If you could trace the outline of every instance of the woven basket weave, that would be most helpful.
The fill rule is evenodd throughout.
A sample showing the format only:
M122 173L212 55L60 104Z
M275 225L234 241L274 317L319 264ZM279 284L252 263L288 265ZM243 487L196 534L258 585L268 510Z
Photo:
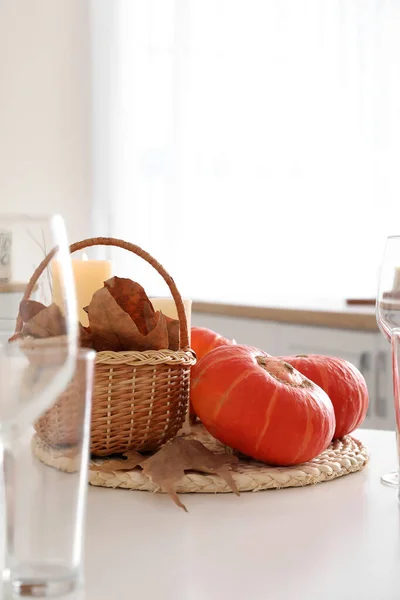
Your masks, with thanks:
M91 238L71 245L70 253L95 245L116 246L132 252L145 260L163 277L169 288L176 305L180 327L180 350L162 350L115 352L106 351L97 353L92 405L91 440L91 453L96 456L105 456L134 449L141 451L155 451L168 440L174 437L185 421L189 398L190 368L196 361L194 352L189 347L187 321L181 296L173 280L161 265L149 254L136 245L114 238ZM82 402L85 380L78 368L74 379L61 397L34 425L39 437L51 446L72 445L77 442L75 418L79 413L77 403ZM28 299L38 279L55 255L54 250L44 260L34 273L25 291L24 299ZM16 330L20 331L22 327L22 318L18 316Z

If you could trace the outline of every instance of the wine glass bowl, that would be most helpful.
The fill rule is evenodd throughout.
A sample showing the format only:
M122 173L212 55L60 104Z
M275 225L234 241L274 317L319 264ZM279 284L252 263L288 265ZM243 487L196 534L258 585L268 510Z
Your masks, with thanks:
M5 290L10 289L11 304L0 304L0 319L2 323L1 340L3 346L1 354L2 370L9 371L9 377L5 373L0 382L1 401L0 408L0 429L3 437L16 426L20 429L29 426L45 409L50 407L57 397L69 383L74 371L74 362L76 355L78 334L77 313L72 270L66 233L63 221L60 216L42 217L33 217L25 215L0 215L0 268L1 284ZM49 343L53 348L48 350L48 355L53 357L52 375L47 367L36 371L36 378L26 389L19 383L25 381L28 373L32 373L32 352L35 347L41 348L42 355ZM55 336L50 326L51 317L45 319L39 309L52 306L54 285L52 272L55 262L63 294L58 294L58 304L54 311L59 312L59 336ZM28 282L34 273L51 252L53 256L30 293ZM20 304L20 295L12 291L26 288ZM30 359L27 351L26 340L30 340ZM24 324L22 316L26 319L32 316L32 321Z
M381 331L387 340L391 341L391 332L396 329L400 329L400 236L391 236L387 238L380 273L378 292L376 304L376 315L377 323Z

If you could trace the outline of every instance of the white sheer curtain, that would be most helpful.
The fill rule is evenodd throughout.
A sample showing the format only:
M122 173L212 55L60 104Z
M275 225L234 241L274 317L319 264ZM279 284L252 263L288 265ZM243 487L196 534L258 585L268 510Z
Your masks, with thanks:
M400 0L115 0L114 5L114 43L112 47L112 101L108 107L109 147L110 214L109 233L141 244L168 267L184 294L195 298L257 303L375 295L378 267L385 235L400 232ZM166 292L148 270L129 260L117 252L118 272L135 276L157 294Z

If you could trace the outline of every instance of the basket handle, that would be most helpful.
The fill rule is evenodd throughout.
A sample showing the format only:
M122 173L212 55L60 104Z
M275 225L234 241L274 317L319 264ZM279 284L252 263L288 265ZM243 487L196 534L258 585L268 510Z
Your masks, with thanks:
M96 245L120 247L137 255L148 263L161 275L168 286L171 293L177 309L180 331L180 349L187 349L189 346L187 320L183 302L180 294L173 279L159 262L153 258L150 254L138 246L131 243L116 238L102 237L96 237L94 238L89 238L71 245L69 249L71 254L77 251ZM58 248L54 248L44 259L36 269L33 274L25 290L23 300L28 300L38 280L56 253ZM19 312L17 319L16 328L17 333L21 331L23 324L22 318Z

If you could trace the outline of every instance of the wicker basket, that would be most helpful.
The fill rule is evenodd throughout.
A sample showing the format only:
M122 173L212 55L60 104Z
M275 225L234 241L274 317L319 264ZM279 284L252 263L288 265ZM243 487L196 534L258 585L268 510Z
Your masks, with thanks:
M97 352L92 408L91 437L91 453L96 456L103 456L135 449L139 451L154 451L176 434L185 421L189 400L190 368L196 361L194 352L189 348L186 314L181 296L173 280L161 265L153 257L136 245L115 238L92 238L73 244L70 248L71 253L95 245L116 246L132 252L145 260L163 277L169 288L176 305L180 327L180 347L179 351L162 350L115 352L107 351ZM39 437L52 446L76 444L76 427L74 416L79 413L77 403L82 396L79 387L84 380L78 369L74 379L59 400L34 424ZM54 250L44 260L33 275L25 291L24 299L28 299L38 279L54 255ZM22 321L20 315L17 320L17 331L21 331Z

